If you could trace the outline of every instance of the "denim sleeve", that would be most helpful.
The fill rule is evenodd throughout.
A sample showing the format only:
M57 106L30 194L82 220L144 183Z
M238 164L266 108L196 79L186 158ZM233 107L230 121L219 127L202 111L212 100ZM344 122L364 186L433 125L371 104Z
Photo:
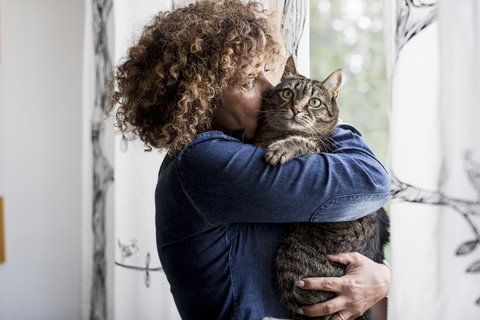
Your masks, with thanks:
M341 126L332 133L334 151L330 153L320 153L294 159L281 166L270 166L264 159L265 149L245 144L234 138L213 131L204 133L179 153L175 168L182 187L190 202L207 221L214 225L243 222L254 223L325 222L345 221L357 219L376 211L385 204L389 197L389 177L385 169L364 142L353 127Z

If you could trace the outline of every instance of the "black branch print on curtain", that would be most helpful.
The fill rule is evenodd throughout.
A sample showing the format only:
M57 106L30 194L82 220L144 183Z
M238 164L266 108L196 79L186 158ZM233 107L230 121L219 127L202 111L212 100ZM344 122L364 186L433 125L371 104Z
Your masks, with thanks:
M470 228L472 233L472 238L465 242L460 244L455 253L456 256L465 256L471 254L475 250L480 248L480 225L476 224L474 219L480 218L480 163L474 159L471 151L464 152L464 169L467 177L477 196L475 200L469 200L453 198L439 191L428 191L401 181L392 173L392 179L391 183L392 191L392 199L421 204L445 206L455 210L464 220ZM466 273L480 275L480 260L475 260L469 264L465 270ZM476 299L475 304L480 307L480 295Z
M145 266L141 266L129 264L125 264L125 260L131 257L141 250L139 247L136 239L132 239L129 244L121 242L119 238L118 241L119 250L121 255L121 261L115 261L115 265L124 268L137 271L145 272L144 281L145 286L149 289L151 282L150 272L163 271L162 266L156 267L150 267L151 257L150 252L147 252L145 258Z
M425 4L418 0L398 0L397 11L396 43L397 53L404 47L406 43L437 19L438 13L438 8L437 3L431 3Z
M109 56L107 36L107 21L113 5L112 0L93 0L92 4L93 14L93 30L95 65L95 98L91 123L91 139L93 155L93 193L92 214L93 250L93 266L91 282L90 303L90 319L101 320L107 319L106 269L106 232L105 228L106 218L106 195L108 187L113 181L114 173L113 169L105 155L104 144L104 132L103 127L106 116L106 108L109 101L109 80L112 73L112 64Z
M427 191L400 180L392 173L392 199L421 204L445 206L455 210L464 220L470 228L472 233L472 238L464 243L460 244L455 253L456 256L465 256L470 254L480 247L480 225L476 224L474 220L480 218L480 163L474 160L471 150L464 153L464 169L472 187L476 190L477 195L477 199L471 200L457 199L444 194L440 191ZM438 17L438 6L437 1L425 3L419 0L397 0L396 50L396 59L398 57L400 50L414 37L434 22ZM480 274L480 260L475 260L466 267L465 272L471 274ZM475 299L475 304L480 307L480 296Z

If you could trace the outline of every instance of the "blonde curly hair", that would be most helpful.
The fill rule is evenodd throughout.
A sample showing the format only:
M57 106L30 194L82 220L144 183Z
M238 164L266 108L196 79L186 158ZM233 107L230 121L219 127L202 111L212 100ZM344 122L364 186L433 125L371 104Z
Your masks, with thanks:
M116 117L117 125L121 131L139 138L147 145L156 148L167 149L169 155L177 152L190 142L195 135L211 129L213 113L217 106L223 89L234 87L248 87L256 75L247 75L246 71L255 60L255 66L275 64L281 55L282 49L275 32L268 20L268 14L261 3L251 2L245 4L238 0L202 0L183 8L168 12L159 13L144 29L137 43L127 51L127 55L117 69L115 75L117 88L113 95L112 106L117 105Z

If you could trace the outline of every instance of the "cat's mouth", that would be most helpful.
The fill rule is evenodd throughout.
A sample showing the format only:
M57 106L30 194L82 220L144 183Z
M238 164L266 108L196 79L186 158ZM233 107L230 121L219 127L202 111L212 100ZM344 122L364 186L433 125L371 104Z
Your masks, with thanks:
M295 116L293 116L285 118L285 123L287 127L288 128L292 130L303 131L304 131L307 129L305 125Z

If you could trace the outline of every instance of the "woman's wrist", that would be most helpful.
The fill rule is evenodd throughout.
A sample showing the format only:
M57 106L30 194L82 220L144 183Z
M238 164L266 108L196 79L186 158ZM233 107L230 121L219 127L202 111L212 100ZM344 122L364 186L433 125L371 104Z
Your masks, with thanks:
M383 270L385 277L384 275L384 280L380 281L383 283L381 286L383 289L383 294L381 295L381 299L386 298L388 298L389 294L390 285L391 277L391 269L386 260L384 260L382 264L381 262L379 265L384 271Z

